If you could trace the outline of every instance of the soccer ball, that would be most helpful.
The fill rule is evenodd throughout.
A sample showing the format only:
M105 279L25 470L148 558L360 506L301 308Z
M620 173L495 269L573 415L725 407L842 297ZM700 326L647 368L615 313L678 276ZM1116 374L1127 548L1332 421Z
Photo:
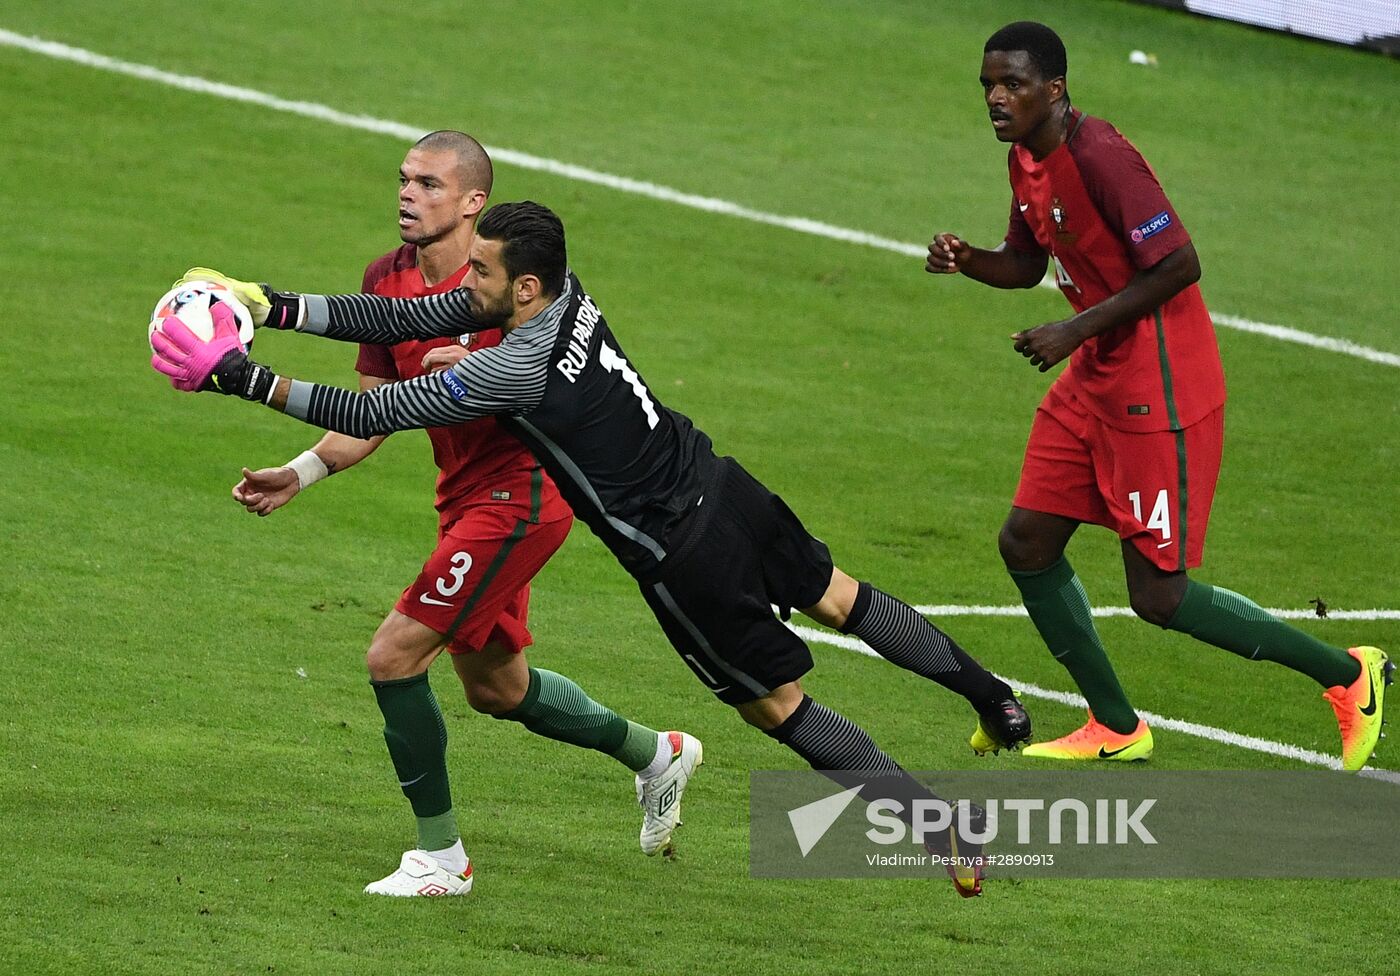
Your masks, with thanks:
M176 285L159 300L154 309L148 331L148 340L167 318L176 318L188 327L194 335L203 341L212 340L214 333L214 324L210 313L211 306L222 303L231 309L237 322L239 339L246 348L251 343L254 335L254 323L249 310L229 289L220 283L203 280L186 282Z

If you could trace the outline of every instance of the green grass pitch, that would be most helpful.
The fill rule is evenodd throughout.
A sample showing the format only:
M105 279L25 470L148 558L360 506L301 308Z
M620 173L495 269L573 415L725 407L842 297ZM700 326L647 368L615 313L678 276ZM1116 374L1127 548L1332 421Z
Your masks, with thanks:
M414 839L362 668L363 647L432 541L431 461L422 435L398 434L361 469L321 485L269 520L251 519L227 497L240 467L282 462L316 437L297 422L215 397L181 397L147 368L143 324L152 301L188 264L206 263L302 290L353 291L365 262L395 244L393 188L404 143L0 47L4 132L0 187L0 473L6 516L0 530L0 973L386 973L1376 973L1392 967L1400 881L988 882L985 898L962 903L944 882L757 882L746 875L748 770L795 767L796 760L715 704L670 651L628 579L581 526L536 584L532 660L575 676L594 696L643 723L694 730L707 744L674 863L639 856L630 778L620 766L470 713L446 665L433 670L450 729L454 797L479 881L469 899L389 903L360 895ZM1400 62L1118 2L509 3L251 2L221 9L162 1L17 0L0 10L0 27L179 72L424 127L465 127L484 142L915 243L947 228L985 245L1000 238L1008 202L1003 153L987 126L976 78L982 40L1008 19L1043 18L1067 37L1075 103L1116 123L1151 159L1200 250L1213 309L1395 351ZM1009 294L924 275L920 261L500 165L494 199L548 202L566 219L574 264L652 387L784 495L846 568L916 603L1014 603L995 550L1033 408L1047 382L1010 350L1010 331L1064 315L1064 300L1045 290ZM1400 606L1400 401L1396 368L1222 329L1231 400L1226 458L1202 577L1273 606ZM1309 681L1123 618L1101 630L1140 707L1330 753L1336 748L1332 716ZM808 686L915 769L968 767L968 711L948 695L882 663L820 644ZM945 625L997 671L1056 689L1070 686L1023 619L952 618ZM352 383L351 349L298 336L264 335L259 357L297 376ZM1288 767L1287 761L1163 731L1154 763L1166 768ZM1086 530L1070 551L1096 604L1126 602L1113 538ZM1400 647L1396 621L1304 623L1329 641ZM1078 724L1072 709L1031 702L1040 730L1057 733ZM1157 70L1128 64L1134 47L1158 54ZM1400 770L1393 743L1375 763Z

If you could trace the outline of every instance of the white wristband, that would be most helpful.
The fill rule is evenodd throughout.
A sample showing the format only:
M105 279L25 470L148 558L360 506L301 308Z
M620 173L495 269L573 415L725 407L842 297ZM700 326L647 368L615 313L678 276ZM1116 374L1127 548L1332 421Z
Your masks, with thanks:
M297 477L301 490L328 476L330 472L323 460L313 450L307 450L284 465L294 471Z

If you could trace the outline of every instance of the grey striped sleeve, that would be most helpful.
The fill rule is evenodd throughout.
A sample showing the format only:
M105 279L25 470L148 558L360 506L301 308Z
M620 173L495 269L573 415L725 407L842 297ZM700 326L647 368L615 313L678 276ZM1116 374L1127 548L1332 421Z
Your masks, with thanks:
M478 331L482 328L471 311L466 292L459 288L447 292L415 299L398 299L366 294L326 296L304 295L306 316L298 331L340 340L389 345L406 340L459 335L466 332Z
M551 344L546 341L512 341L510 336L500 345L471 353L450 369L406 381L381 385L365 393L294 381L285 412L316 426L362 439L399 430L455 424L494 414L521 415L535 408L543 397Z

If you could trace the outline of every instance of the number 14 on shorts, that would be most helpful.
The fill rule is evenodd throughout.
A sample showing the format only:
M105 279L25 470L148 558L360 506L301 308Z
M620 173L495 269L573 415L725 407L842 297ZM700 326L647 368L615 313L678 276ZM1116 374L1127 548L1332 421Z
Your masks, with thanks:
M1150 530L1158 533L1163 541L1157 547L1162 548L1171 543L1172 537L1168 491L1161 488L1157 493L1149 516L1144 523L1143 516L1142 492L1134 490L1127 494L1136 520Z

